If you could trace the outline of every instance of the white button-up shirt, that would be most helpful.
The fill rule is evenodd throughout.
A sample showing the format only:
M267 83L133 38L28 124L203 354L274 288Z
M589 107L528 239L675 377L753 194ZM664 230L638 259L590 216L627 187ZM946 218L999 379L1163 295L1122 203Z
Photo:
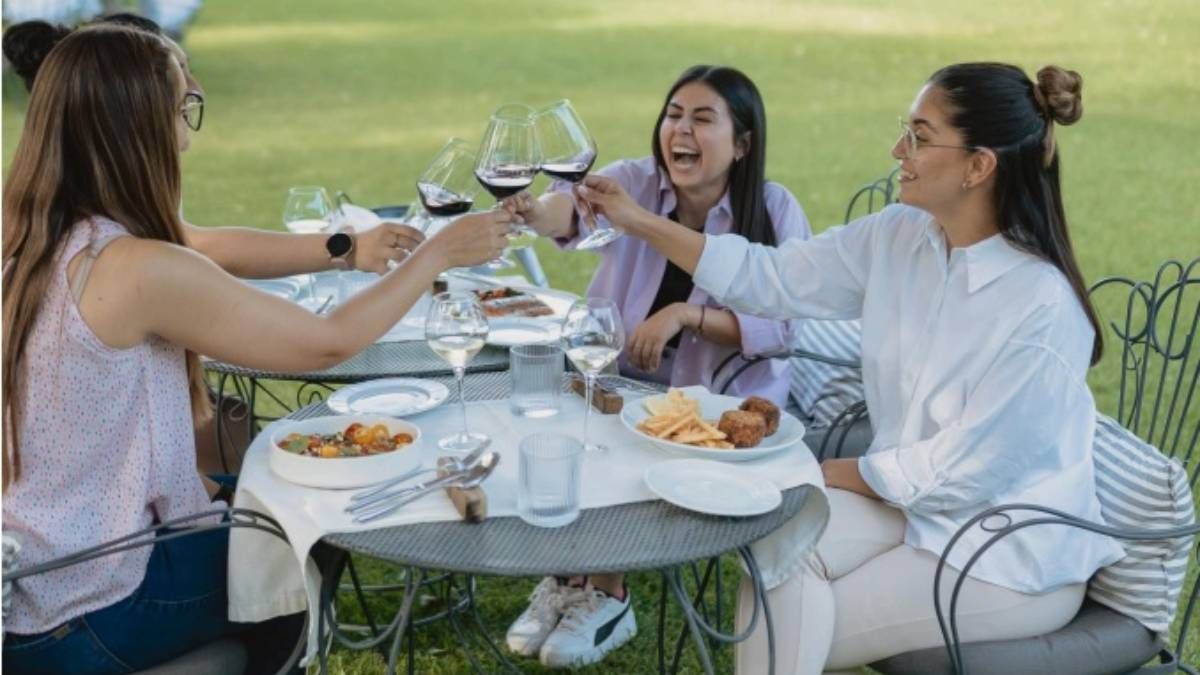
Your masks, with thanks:
M1095 490L1092 444L1096 410L1086 379L1095 334L1067 278L1051 264L1013 246L999 234L969 247L949 249L941 229L926 212L897 204L810 240L789 240L777 249L751 244L736 235L708 236L694 281L718 300L741 311L776 318L862 319L862 373L875 440L858 465L863 478L883 499L901 509L907 517L906 544L939 554L962 523L988 507L1017 502L1044 506L1103 523ZM1061 526L1034 526L1006 536L976 563L969 576L1022 592L1039 593L1087 580L1096 569L1121 558L1124 550L1111 538ZM955 546L949 562L959 569L990 533L976 527Z

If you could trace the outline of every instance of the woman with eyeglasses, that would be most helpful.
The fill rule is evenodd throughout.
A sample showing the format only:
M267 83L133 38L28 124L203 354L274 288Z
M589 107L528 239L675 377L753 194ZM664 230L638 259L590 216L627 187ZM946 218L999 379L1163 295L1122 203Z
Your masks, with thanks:
M3 194L3 530L20 541L20 568L56 559L151 526L213 508L196 469L193 423L210 413L199 353L257 370L301 372L327 368L362 350L398 322L442 270L489 261L504 248L512 217L502 210L462 218L427 240L412 243L413 253L375 284L322 316L249 286L189 247L179 215L182 151L187 147L195 114L182 68L171 47L159 36L128 27L100 24L71 32L49 51L37 77ZM228 530L216 530L155 544L19 580L4 619L3 663L6 672L124 673L148 668L225 635L240 634L251 627L226 620ZM302 621L289 617L291 629L247 637L251 660L246 672L274 672L294 644Z
M661 218L695 233L720 234L732 232L766 246L811 236L810 226L797 200L784 186L766 180L766 112L759 90L748 76L732 67L699 65L686 69L669 89L654 125L650 157L614 162L597 172L632 196L630 204L646 217ZM601 259L586 294L611 299L618 305L629 338L617 364L623 374L674 386L703 385L715 390L726 383L713 381L714 372L726 358L739 352L752 356L787 350L792 330L789 320L759 318L725 306L693 283L691 275L640 239L625 236L598 249ZM507 644L516 653L539 657L544 665L562 667L593 663L635 635L636 625L630 594L620 573L571 580L547 578L535 589L529 605L508 630ZM507 203L543 236L553 237L563 247L572 248L594 230L587 211L578 211L569 181L556 181L538 200L523 192ZM788 362L768 358L730 383L730 395L765 397L784 407L788 396Z
M943 644L931 601L935 566L949 539L971 516L992 506L1016 502L1036 504L1089 520L1100 521L1091 450L1095 411L1085 374L1102 352L1100 329L1071 245L1061 195L1056 127L1074 124L1082 114L1080 74L1048 65L1032 81L1017 67L994 63L963 63L937 70L916 96L891 155L899 162L900 203L806 241L787 241L777 249L753 244L736 235L705 236L643 213L615 181L600 176L587 179L584 193L595 209L693 274L698 286L740 311L779 318L862 319L863 376L874 439L865 457L822 462L831 518L811 557L770 545L787 536L787 526L760 550L775 625L777 673L810 673L853 668L896 654ZM1018 530L987 551L964 582L959 612L962 641L1017 639L1054 631L1075 617L1091 573L1123 556L1123 549L1110 538L1071 528ZM739 673L766 672L766 632L762 624L736 654ZM956 570L991 533L971 530L947 562ZM739 626L747 626L751 595L744 584L739 602Z

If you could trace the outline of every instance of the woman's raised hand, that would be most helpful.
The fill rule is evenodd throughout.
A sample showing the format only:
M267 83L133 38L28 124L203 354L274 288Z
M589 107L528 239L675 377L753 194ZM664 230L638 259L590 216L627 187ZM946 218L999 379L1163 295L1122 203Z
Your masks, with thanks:
M517 220L508 209L497 209L490 211L466 215L450 223L426 242L424 246L432 247L439 257L443 268L472 266L484 263L501 255L507 244L512 225Z
M354 265L357 270L382 274L388 271L388 261L401 262L426 239L424 234L414 228L404 224L385 222L356 235L355 248L353 253Z
M596 214L605 216L614 227L636 235L640 230L640 226L649 212L639 205L621 186L618 182L606 176L589 175L575 188L577 196L588 203Z

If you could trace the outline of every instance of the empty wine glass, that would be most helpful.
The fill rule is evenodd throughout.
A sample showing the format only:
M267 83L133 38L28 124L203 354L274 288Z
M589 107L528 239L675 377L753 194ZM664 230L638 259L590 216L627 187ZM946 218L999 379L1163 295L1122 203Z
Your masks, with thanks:
M594 384L599 373L616 359L622 348L624 340L623 324L618 308L613 301L603 298L586 298L575 302L565 316L560 342L568 358L584 376L586 387L586 403L583 441L586 451L607 450L603 445L589 443L589 431Z
M596 144L569 100L563 99L535 113L533 118L536 138L541 155L540 171L548 176L576 184L583 180L592 167L597 156ZM575 248L586 250L600 247L622 236L621 232L612 228L597 229L594 215L587 201L577 200L593 230L590 234L579 242Z
M285 227L291 232L301 234L309 234L325 232L329 230L334 214L335 208L325 188L318 186L298 186L289 189L285 202L282 218ZM307 307L315 308L324 303L317 298L315 275L310 273L308 277L309 298L300 302Z
M539 153L531 119L532 110L525 105L506 105L497 110L491 117L478 153L475 174L478 181L496 199L498 208L501 200L516 194L530 186L538 170L539 162ZM503 256L485 264L492 269L505 269L513 267L514 263Z
M474 172L476 161L475 146L460 138L451 138L434 157L418 178L416 187L421 204L431 219L446 219L466 213L472 208L477 188ZM426 222L426 228L432 224Z
M427 342L432 350L451 365L457 381L462 425L462 431L438 440L438 447L449 452L469 452L488 440L487 435L469 432L463 393L463 383L466 366L482 348L488 332L488 322L479 301L472 292L448 292L435 295L426 317L425 334Z

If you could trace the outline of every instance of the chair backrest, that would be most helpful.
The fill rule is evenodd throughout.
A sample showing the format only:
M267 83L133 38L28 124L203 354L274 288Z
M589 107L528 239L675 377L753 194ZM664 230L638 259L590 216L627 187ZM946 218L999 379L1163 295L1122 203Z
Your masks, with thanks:
M850 199L845 214L843 223L849 223L858 209L862 208L861 216L872 213L896 202L895 189L895 179L898 173L898 167L885 176L879 178L859 188Z
M1200 351L1196 347L1200 317L1200 257L1189 262L1169 261L1162 264L1151 281L1139 281L1118 277L1105 278L1092 286L1090 293L1105 331L1106 355L1100 367L1098 390L1117 387L1117 408L1112 414L1123 426L1167 455L1192 468L1189 483L1195 488L1200 462L1192 463L1200 435L1200 395L1196 385L1200 375Z

